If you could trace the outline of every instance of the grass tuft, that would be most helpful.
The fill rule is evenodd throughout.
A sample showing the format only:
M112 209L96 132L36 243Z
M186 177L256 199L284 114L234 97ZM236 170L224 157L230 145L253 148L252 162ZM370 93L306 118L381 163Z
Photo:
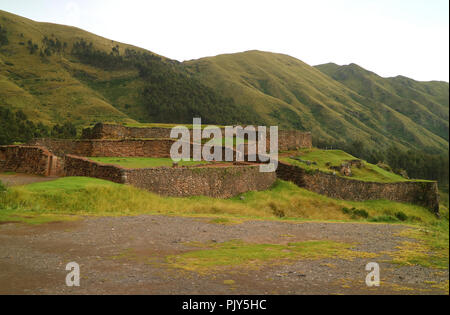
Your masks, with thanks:
M225 268L242 267L253 269L258 269L268 264L284 263L298 259L304 259L315 260L329 258L336 258L348 260L364 257L375 257L376 254L357 251L352 250L352 244L348 244L329 241L311 241L292 243L286 245L276 244L256 244L246 243L239 240L235 240L219 244L196 244L205 248L177 255L168 256L167 261L172 267L201 273L205 273Z

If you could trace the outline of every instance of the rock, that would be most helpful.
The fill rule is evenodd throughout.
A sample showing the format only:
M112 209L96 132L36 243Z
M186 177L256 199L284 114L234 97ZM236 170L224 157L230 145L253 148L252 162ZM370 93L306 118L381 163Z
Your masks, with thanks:
M349 166L351 167L355 167L359 168L359 169L363 167L363 161L358 159L354 159L356 160L352 160L346 161Z
M350 164L345 163L341 165L340 173L344 176L352 176L352 171L350 165Z

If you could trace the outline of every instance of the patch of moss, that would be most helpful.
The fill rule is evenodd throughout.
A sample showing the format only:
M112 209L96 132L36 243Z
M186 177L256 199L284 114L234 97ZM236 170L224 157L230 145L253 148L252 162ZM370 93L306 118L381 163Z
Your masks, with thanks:
M362 257L373 257L377 256L376 254L363 252L352 250L353 245L330 241L311 241L292 243L286 245L276 244L256 244L248 243L238 240L217 244L197 244L201 249L178 255L167 256L167 261L172 267L202 273L225 268L241 267L250 268L259 268L267 264L291 263L294 260L303 259L314 260L328 258L336 258L349 260Z
M436 227L432 229L423 228L419 229L407 229L397 234L397 236L413 239L415 241L404 241L396 248L399 250L392 252L385 253L392 257L394 263L401 265L419 265L424 267L440 269L449 269L449 239L448 228L442 227L438 228Z

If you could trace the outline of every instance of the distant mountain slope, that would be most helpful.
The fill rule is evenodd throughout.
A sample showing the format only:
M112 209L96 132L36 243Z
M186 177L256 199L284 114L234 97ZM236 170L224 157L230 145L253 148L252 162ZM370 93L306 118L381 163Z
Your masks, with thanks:
M318 69L361 95L377 102L385 104L408 117L416 123L448 141L449 123L449 85L445 82L418 82L405 77L383 78L354 64L344 66L340 66L333 64L323 64L315 67Z
M116 121L134 121L125 114L110 104L106 98L81 82L76 76L77 71L84 71L108 78L114 77L113 75L90 69L81 64L72 62L67 54L76 40L82 38L96 42L99 48L111 50L114 45L112 41L94 36L94 35L75 28L45 23L39 23L14 15L0 11L0 26L7 31L8 44L0 47L0 106L8 106L14 109L21 109L31 118L48 123L54 123L68 120L78 123L90 122L105 119ZM67 44L64 52L50 56L40 56L40 51L44 48L42 43L43 37L56 38L61 42ZM32 54L30 53L35 44L39 47Z
M258 120L258 115L239 108L232 101L188 76L179 63L140 48L106 39L73 27L46 23L39 23L0 10L0 20L1 36L7 41L0 41L0 106L6 106L13 109L22 109L31 119L49 124L61 123L69 120L79 126L101 121L118 122L192 122L192 116L201 116L205 122L217 123L234 122L251 123Z
M419 86L433 95L427 103L419 103L414 100L409 100L409 111L405 107L382 103L377 98L361 93L353 87L345 85L316 69L290 56L258 51L249 51L243 53L223 55L185 62L186 68L204 83L215 89L219 89L223 94L232 96L237 104L251 108L261 114L267 122L293 128L312 130L316 139L332 141L353 141L360 140L377 147L386 147L394 143L404 148L415 146L422 149L443 150L448 149L448 139L443 136L448 127L448 83L447 87L447 113L442 109L445 104L445 83ZM427 98L422 90L401 89L405 82L399 80L390 88L399 90L398 94L404 95L404 99L420 97ZM360 85L365 86L371 82L361 81ZM408 81L406 85L413 84Z

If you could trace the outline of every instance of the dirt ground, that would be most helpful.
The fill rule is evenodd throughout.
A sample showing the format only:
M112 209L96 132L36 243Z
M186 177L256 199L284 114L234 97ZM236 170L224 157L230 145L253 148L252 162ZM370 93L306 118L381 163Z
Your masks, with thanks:
M355 250L377 253L394 250L403 239L394 235L407 227L395 225L320 223L289 223L269 221L250 221L232 225L223 225L212 223L211 219L161 216L139 216L135 217L117 217L85 218L77 221L52 223L35 226L13 223L0 225L0 294L204 294L208 295L269 294L446 294L441 289L433 288L432 283L448 282L448 270L441 271L419 267L404 267L390 263L388 257L347 260L335 259L301 260L280 264L273 264L254 270L244 268L224 269L220 272L203 274L173 268L165 257L194 250L191 242L218 243L234 240L256 243L281 244L311 240L330 240L358 244ZM368 288L365 283L366 275L365 266L370 261L379 262L381 269L381 287ZM69 262L78 262L82 274L80 287L67 287L64 281L68 272L64 269Z
M0 174L0 181L6 185L9 186L17 186L24 185L41 182L51 181L56 179L59 177L47 177L35 175L25 174L13 173L15 174Z

